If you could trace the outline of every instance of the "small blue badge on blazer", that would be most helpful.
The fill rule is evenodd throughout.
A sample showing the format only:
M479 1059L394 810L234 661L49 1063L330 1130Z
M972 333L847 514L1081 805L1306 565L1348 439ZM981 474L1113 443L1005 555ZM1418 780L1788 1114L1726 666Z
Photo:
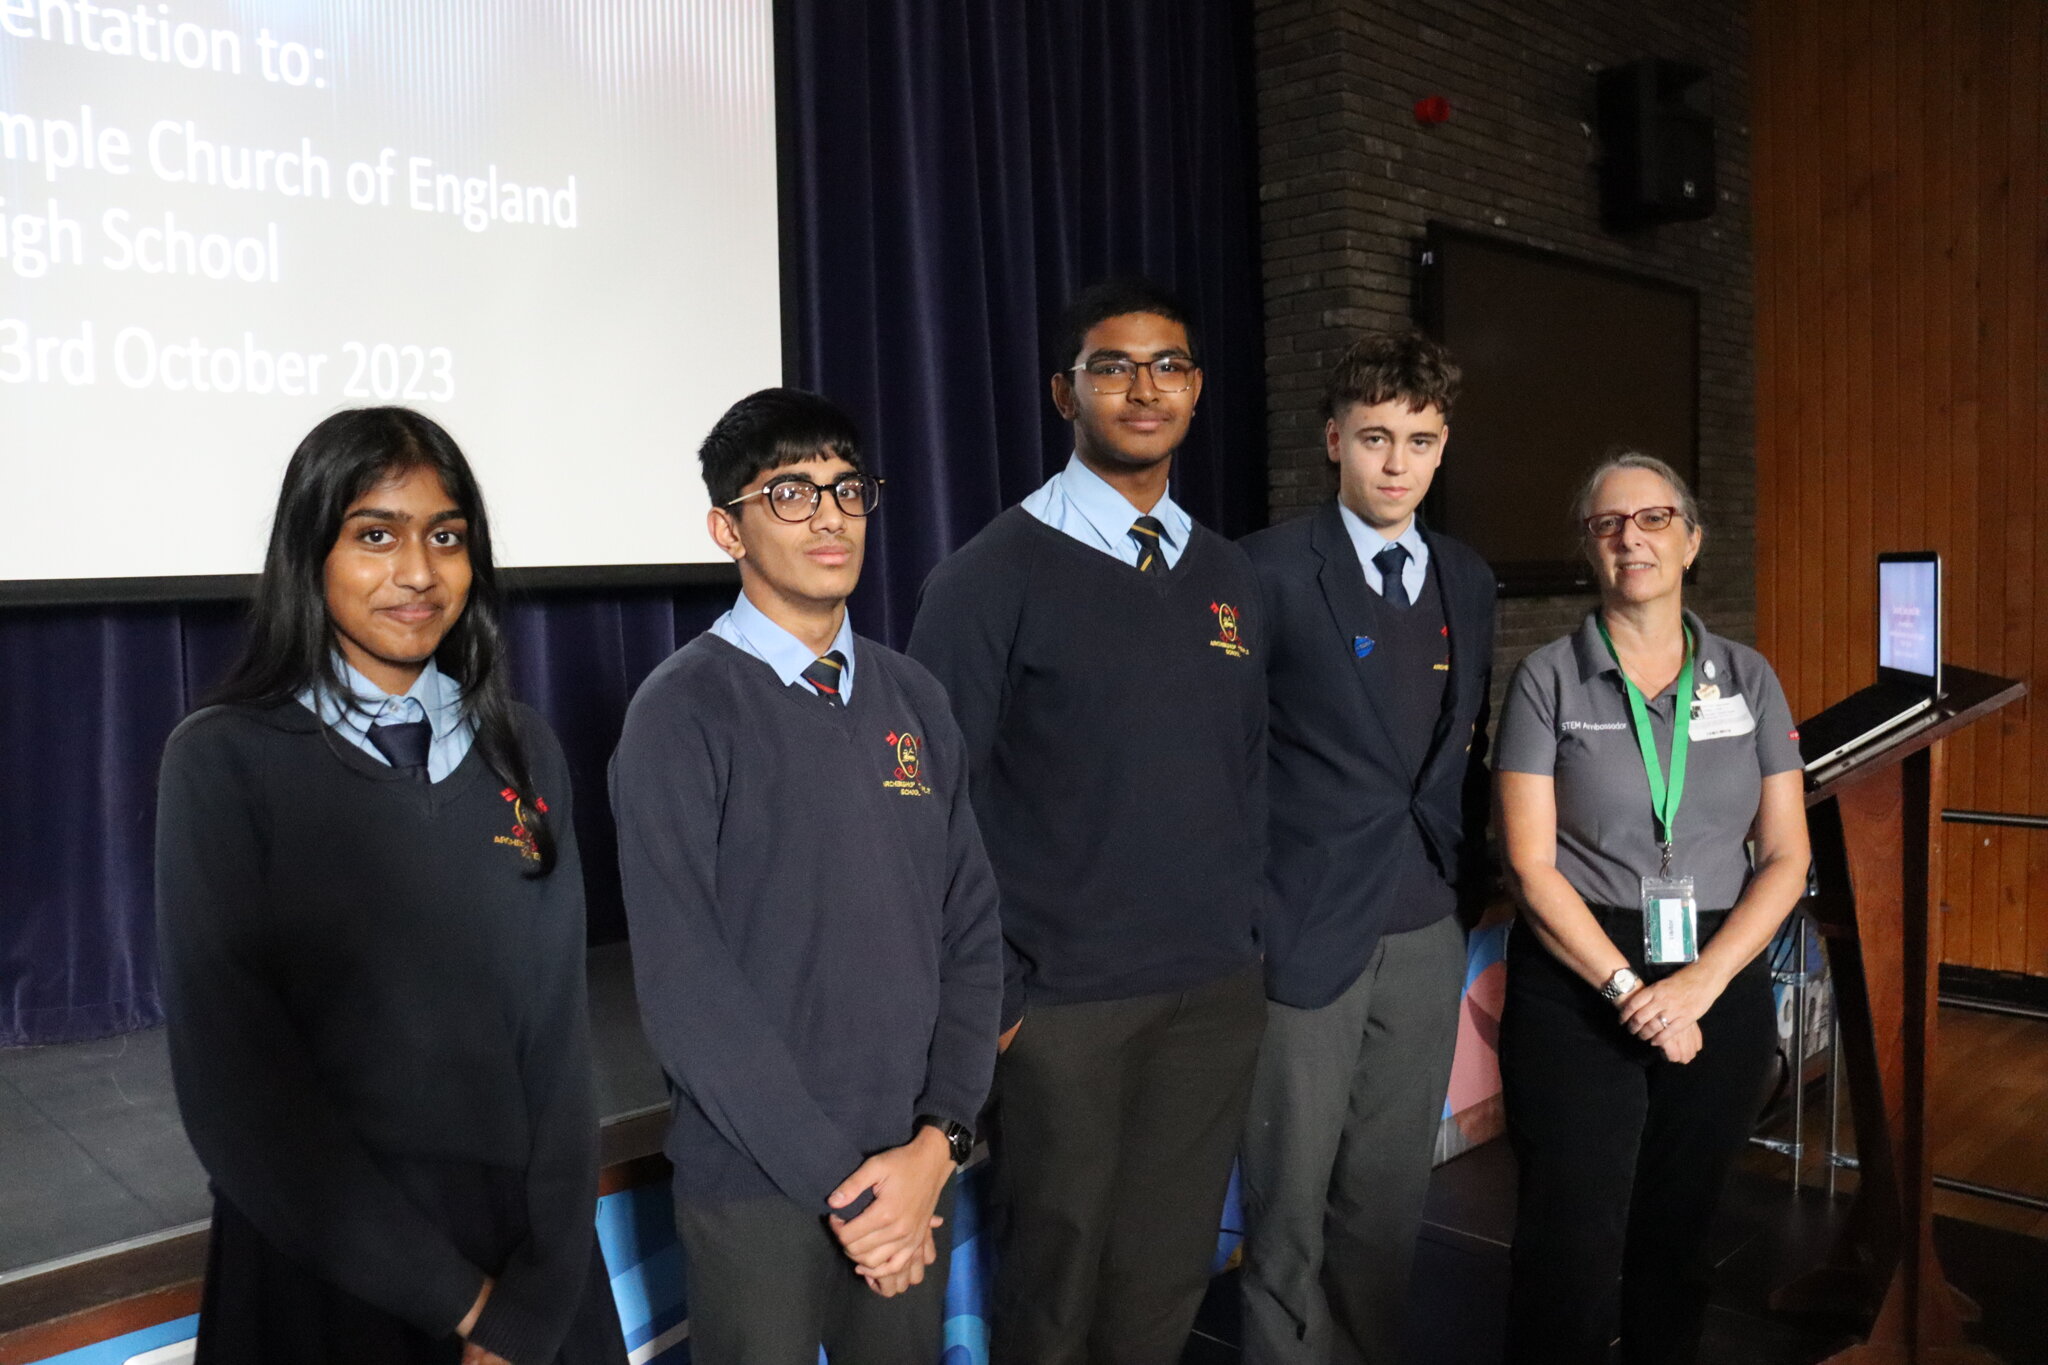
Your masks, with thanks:
M1373 650L1376 642L1368 636L1360 635L1354 637L1353 644L1356 657L1362 659L1368 656Z

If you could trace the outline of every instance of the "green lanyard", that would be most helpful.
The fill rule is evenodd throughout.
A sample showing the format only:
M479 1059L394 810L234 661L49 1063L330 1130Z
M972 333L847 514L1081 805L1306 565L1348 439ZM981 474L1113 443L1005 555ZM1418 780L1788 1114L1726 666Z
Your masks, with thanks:
M1686 650L1684 663L1677 682L1671 749L1671 769L1668 785L1659 759L1644 696L1622 667L1604 620L1596 617L1602 639L1621 672L1634 729L1648 780L1662 856L1662 875L1670 875L1673 850L1673 826L1685 784L1689 743L1689 706L1693 687L1694 665L1693 639L1688 625L1685 629Z

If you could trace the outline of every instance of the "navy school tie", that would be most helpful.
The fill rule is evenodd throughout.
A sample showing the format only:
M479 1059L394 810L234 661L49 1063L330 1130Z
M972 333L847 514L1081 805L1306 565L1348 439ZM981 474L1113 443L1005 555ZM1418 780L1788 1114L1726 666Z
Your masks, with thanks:
M1404 579L1404 568L1410 557L1408 549L1397 543L1391 543L1374 556L1373 562L1381 577L1381 595L1390 606L1398 610L1411 606Z
M431 724L425 721L373 725L368 732L370 742L400 774L420 783L428 782L427 761L432 735Z

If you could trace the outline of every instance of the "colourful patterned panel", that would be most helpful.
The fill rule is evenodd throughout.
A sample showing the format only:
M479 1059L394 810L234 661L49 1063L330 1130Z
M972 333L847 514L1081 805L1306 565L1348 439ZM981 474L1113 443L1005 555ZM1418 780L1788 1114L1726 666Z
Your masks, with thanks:
M1435 1148L1435 1160L1439 1164L1504 1132L1500 1098L1501 1086L1498 1063L1498 1029L1505 993L1505 951L1509 922L1485 924L1468 935L1468 960L1453 1067Z

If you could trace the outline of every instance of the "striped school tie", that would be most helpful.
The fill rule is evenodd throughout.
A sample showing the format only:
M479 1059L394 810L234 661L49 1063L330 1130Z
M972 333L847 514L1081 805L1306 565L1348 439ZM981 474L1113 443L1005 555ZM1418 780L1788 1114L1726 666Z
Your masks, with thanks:
M841 651L834 650L816 659L802 671L801 677L815 688L818 695L829 705L836 707L844 705L840 689L846 661Z
M1138 548L1139 559L1137 566L1142 573L1164 575L1169 571L1163 551L1163 522L1147 514L1137 518L1130 529L1129 534Z

